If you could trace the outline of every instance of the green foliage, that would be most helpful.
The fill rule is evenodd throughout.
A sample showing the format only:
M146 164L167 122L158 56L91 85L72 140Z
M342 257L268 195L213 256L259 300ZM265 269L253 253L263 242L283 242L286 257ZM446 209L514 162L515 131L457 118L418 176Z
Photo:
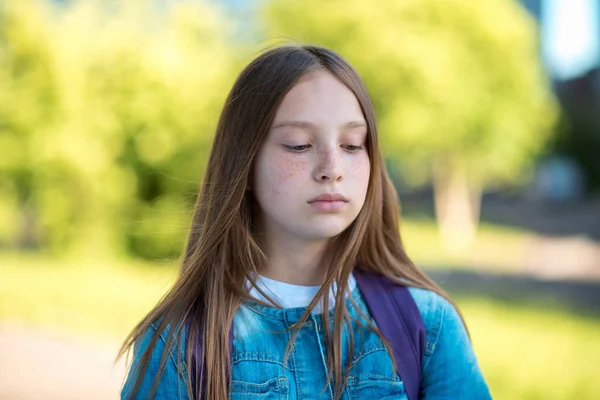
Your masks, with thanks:
M0 247L40 247L58 253L76 252L101 255L126 251L149 258L176 257L183 246L197 189L205 166L218 113L240 62L230 33L236 30L217 9L205 2L174 3L168 8L158 9L149 2L130 0L120 2L74 1L70 5L50 9L48 1L0 1L0 221ZM533 22L510 0L383 0L374 5L360 0L266 2L263 12L266 36L283 36L330 47L346 56L364 77L375 102L387 156L401 161L405 180L428 179L430 159L442 154L469 167L471 180L515 179L547 141L555 110L539 67Z
M404 161L408 177L426 177L432 158L441 155L469 169L470 179L486 184L498 180L515 181L545 146L551 132L556 110L540 66L535 24L514 0L384 0L373 3L357 0L293 0L284 2L270 1L264 11L265 33L271 37L284 38L323 45L341 53L355 66L366 82L374 101L379 119L381 136L389 157Z
M124 250L123 242L137 254L154 257L178 255L182 247L191 208L208 154L215 122L231 78L234 52L228 37L229 29L216 9L206 4L176 4L164 14L155 12L147 2L130 1L114 3L78 1L65 10L51 10L38 1L14 2L0 2L0 149L0 215L11 216L13 224L0 230L0 243L8 244L12 240L48 248L59 253L70 251L104 253Z

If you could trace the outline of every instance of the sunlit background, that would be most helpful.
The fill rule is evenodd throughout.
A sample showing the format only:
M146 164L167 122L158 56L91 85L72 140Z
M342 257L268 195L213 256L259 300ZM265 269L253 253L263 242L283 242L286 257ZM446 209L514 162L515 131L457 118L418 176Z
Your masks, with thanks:
M125 369L124 363L112 364L121 340L168 289L176 275L178 256L184 245L197 190L201 182L220 108L237 73L262 50L288 41L324 45L345 56L363 76L375 104L386 162L400 196L403 239L409 255L455 298L465 315L482 369L495 399L600 399L600 8L596 0L305 0L153 1L131 0L0 0L0 399L108 399L117 397Z

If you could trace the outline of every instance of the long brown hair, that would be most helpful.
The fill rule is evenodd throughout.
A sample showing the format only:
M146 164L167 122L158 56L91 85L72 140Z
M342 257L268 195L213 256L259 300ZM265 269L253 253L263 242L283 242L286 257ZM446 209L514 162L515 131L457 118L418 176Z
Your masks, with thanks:
M354 268L384 275L395 281L431 290L450 300L443 290L414 265L405 253L399 234L399 211L396 193L388 177L380 150L373 105L361 78L349 63L332 51L321 47L288 45L266 51L251 62L241 73L228 96L220 117L204 180L199 195L179 275L173 287L148 315L128 335L119 353L120 358L152 325L158 330L141 357L133 393L137 393L159 335L169 326L167 341L153 389L153 394L164 368L168 350L187 344L185 354L188 371L197 371L191 344L202 340L201 363L202 380L189 374L187 384L188 395L192 398L203 396L208 399L229 399L230 344L229 337L234 315L243 300L249 298L246 282L254 283L254 276L264 270L265 257L257 238L253 196L248 187L254 160L267 135L278 107L289 90L306 74L319 69L329 72L354 93L362 109L368 128L367 145L371 168L370 179L365 203L357 218L346 230L329 241L321 263L327 273L321 288L304 314L304 321L317 303L322 301L324 310L329 309L329 291L335 281L337 287L331 331L328 312L323 314L327 345L329 378L334 384L337 399L345 384L349 364L342 366L342 329L350 320L344 299L348 291L347 282ZM179 334L183 323L187 326L185 337Z

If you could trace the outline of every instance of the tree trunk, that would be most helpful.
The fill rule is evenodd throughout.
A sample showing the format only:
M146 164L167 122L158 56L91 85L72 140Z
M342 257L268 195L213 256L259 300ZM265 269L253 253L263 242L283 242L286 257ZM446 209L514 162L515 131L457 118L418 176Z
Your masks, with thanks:
M481 199L481 187L469 181L466 165L448 156L440 156L435 159L433 173L435 210L442 244L447 251L454 254L463 252L475 242L479 219Z
M17 243L18 250L31 250L39 248L39 236L37 212L31 204L25 203L20 208L20 228L18 232Z

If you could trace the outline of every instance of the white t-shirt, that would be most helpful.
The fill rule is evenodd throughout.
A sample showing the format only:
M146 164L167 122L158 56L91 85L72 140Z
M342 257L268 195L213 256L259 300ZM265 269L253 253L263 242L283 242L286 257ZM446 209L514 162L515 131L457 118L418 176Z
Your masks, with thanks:
M277 281L260 275L256 281L258 287L259 287L275 301L284 308L288 308L307 307L322 286L306 286L298 285ZM332 310L335 304L335 298L334 296L337 286L334 282L329 294L329 309ZM250 295L255 298L268 303L268 300L253 286L250 291ZM355 290L356 282L354 277L351 273L348 282L349 291ZM320 303L313 309L313 314L318 314L322 313L322 304Z

